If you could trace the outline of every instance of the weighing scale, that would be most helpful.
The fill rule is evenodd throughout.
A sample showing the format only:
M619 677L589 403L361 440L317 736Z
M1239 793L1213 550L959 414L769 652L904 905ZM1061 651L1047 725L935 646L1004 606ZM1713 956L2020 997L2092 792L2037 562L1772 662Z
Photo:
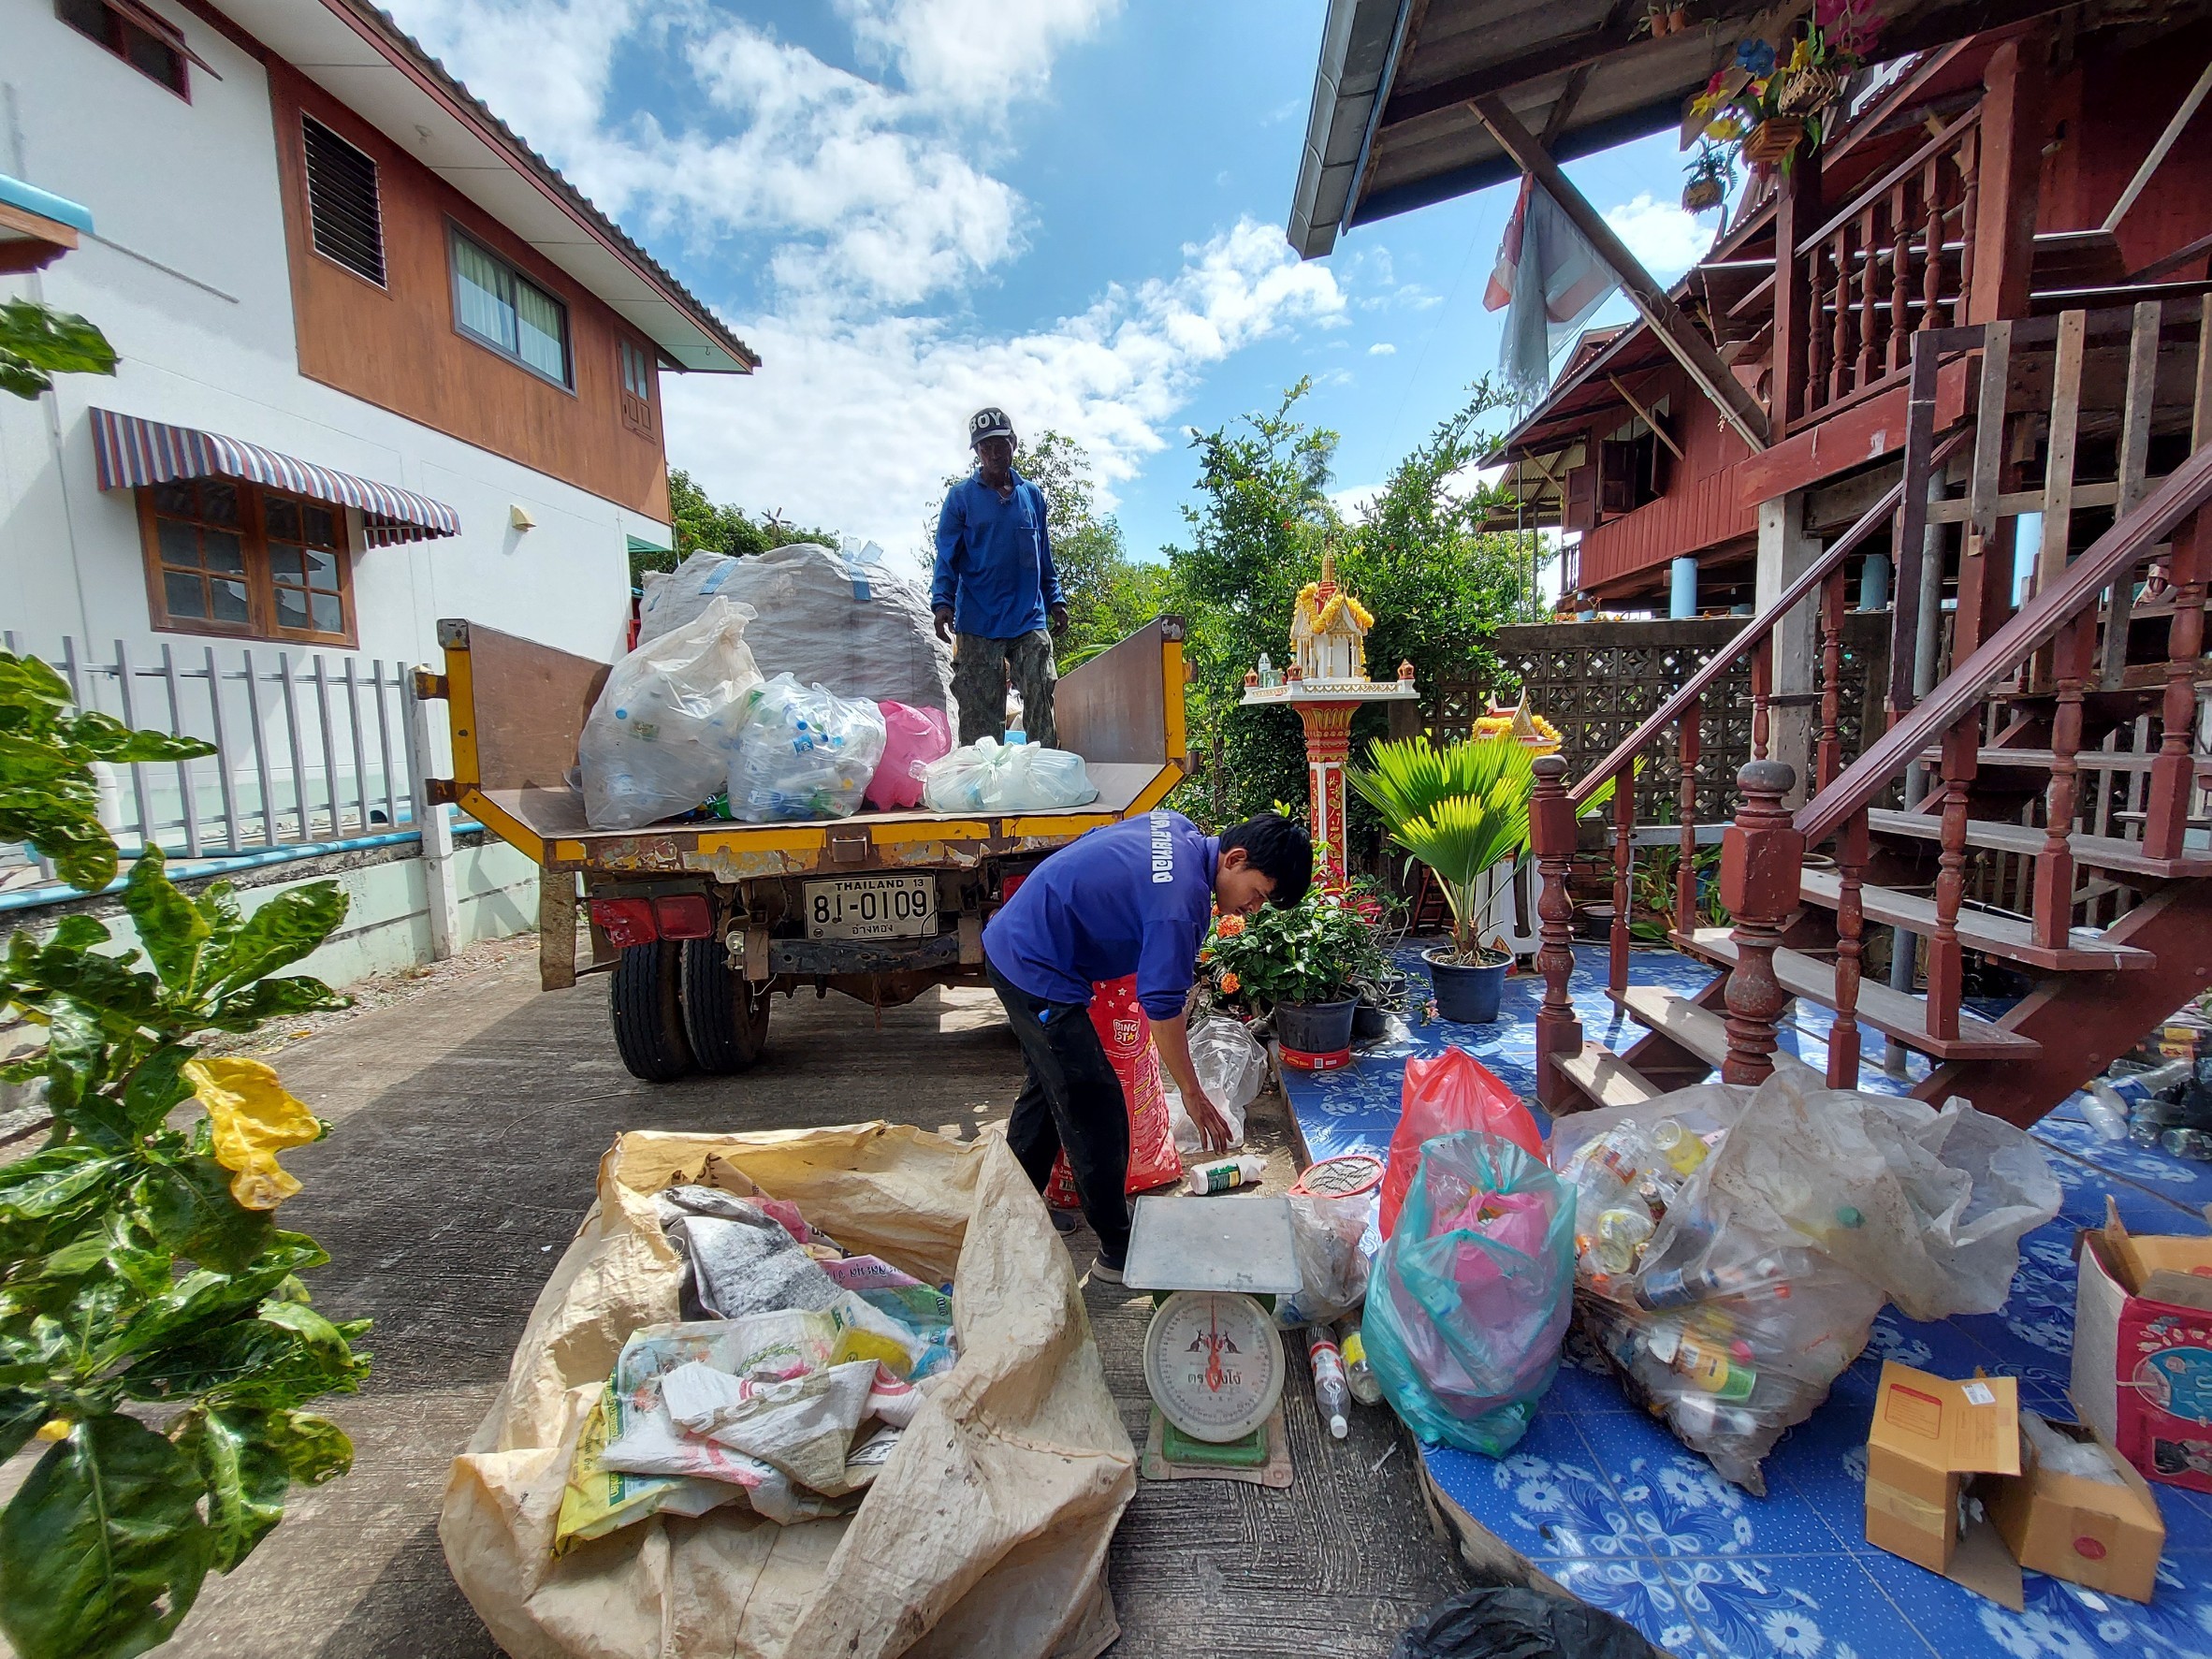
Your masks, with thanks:
M1289 1203L1281 1197L1228 1194L1205 1198L1145 1196L1137 1200L1123 1281L1132 1288L1153 1292L1157 1307L1143 1341L1143 1370L1154 1410L1142 1472L1150 1478L1215 1477L1288 1487L1291 1477L1278 1402L1288 1375L1287 1355L1273 1316L1273 1298L1301 1288Z

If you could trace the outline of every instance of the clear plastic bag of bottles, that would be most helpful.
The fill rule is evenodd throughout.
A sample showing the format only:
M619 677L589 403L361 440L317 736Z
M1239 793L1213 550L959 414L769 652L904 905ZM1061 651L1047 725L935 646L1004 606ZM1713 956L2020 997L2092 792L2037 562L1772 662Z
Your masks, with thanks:
M1756 1090L1706 1084L1643 1103L1561 1119L1551 1155L1575 1201L1579 1310L1585 1326L1624 1376L1722 1476L1761 1492L1760 1461L1785 1429L1806 1419L1861 1349L1885 1300L1920 1320L1997 1309L2018 1265L2018 1238L2057 1213L2060 1191L2040 1148L2023 1132L1954 1099L1940 1111L1915 1100L1825 1089L1816 1074L1788 1062Z
M848 817L859 809L865 791L886 748L886 725L874 702L842 698L819 686L804 687L786 672L755 686L749 693L728 776L730 816L750 823Z

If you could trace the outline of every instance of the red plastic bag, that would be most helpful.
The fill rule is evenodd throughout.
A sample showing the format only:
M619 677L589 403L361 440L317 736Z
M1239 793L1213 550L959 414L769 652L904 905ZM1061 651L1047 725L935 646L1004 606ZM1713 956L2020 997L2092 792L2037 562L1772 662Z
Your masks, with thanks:
M1422 1144L1433 1138L1464 1130L1483 1131L1508 1140L1541 1162L1545 1157L1542 1139L1533 1116L1514 1091L1463 1050L1452 1045L1433 1058L1415 1057L1406 1062L1400 1119L1392 1137L1377 1221L1383 1237L1390 1237L1415 1174Z
M1134 975L1096 984L1089 1015L1121 1084L1128 1112L1130 1152L1125 1191L1134 1194L1182 1179L1183 1166L1175 1146L1157 1056L1152 1045L1150 1022L1136 997ZM1075 1209L1080 1202L1064 1152L1056 1160L1046 1192L1048 1202L1057 1208Z

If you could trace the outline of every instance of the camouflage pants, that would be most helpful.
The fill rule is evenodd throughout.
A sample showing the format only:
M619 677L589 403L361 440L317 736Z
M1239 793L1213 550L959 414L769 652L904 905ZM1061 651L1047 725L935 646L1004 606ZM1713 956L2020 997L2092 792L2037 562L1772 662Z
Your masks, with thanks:
M1026 741L1045 747L1057 747L1052 703L1057 677L1051 634L1041 630L1010 639L995 639L965 633L956 635L953 685L959 720L959 739L966 745L986 735L1003 742L1006 729L1008 677L1022 699Z

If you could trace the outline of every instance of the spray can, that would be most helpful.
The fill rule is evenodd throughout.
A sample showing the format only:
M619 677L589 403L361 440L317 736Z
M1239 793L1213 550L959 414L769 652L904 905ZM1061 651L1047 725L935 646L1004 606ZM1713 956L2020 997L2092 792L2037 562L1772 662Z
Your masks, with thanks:
M1351 1397L1344 1360L1329 1325L1317 1323L1308 1328L1308 1356L1313 1376L1317 1410L1334 1438L1346 1438Z
M1190 1166L1186 1172L1186 1189L1191 1196L1205 1196L1259 1184L1265 1173L1265 1158L1257 1155L1244 1155Z
M1354 1399L1364 1404L1377 1404L1382 1397L1381 1387L1365 1354L1362 1331L1359 1320L1355 1317L1344 1322L1340 1329L1341 1353L1345 1365L1349 1388Z

